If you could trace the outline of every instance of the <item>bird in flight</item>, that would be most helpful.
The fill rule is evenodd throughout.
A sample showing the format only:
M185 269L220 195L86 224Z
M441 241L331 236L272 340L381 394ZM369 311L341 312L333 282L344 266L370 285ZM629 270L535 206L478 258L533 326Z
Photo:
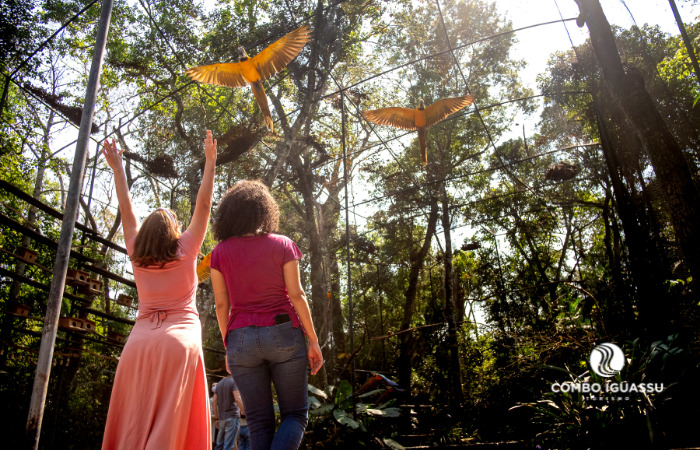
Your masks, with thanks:
M243 47L238 47L239 63L223 63L199 66L188 69L185 73L194 80L208 84L232 87L242 87L248 84L250 85L268 128L272 133L273 129L273 123L267 99L262 82L281 70L298 55L301 50L312 37L308 25L304 25L278 40L253 57L249 57Z
M395 107L364 111L362 114L365 119L373 123L381 125L388 125L407 130L417 130L421 151L423 166L427 165L427 153L426 130L446 118L450 115L473 103L474 99L473 94L461 97L449 98L437 101L426 108L423 99L419 99L418 107L414 109Z

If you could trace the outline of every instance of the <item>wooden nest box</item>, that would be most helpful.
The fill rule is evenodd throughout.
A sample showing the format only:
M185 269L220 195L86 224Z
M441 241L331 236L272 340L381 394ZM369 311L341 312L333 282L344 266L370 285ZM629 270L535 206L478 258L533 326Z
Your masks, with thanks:
M59 327L65 330L76 331L84 331L83 320L78 318L70 317L61 317L59 320Z
M84 331L93 332L95 332L96 322L91 320L86 319L82 319L82 327Z
M461 250L465 251L474 250L481 248L481 244L478 242L469 242L471 243L466 243L461 246Z
M80 292L84 294L94 295L98 295L102 293L101 289L102 281L95 279L90 278L87 285L81 286Z
M15 255L22 260L30 264L34 264L38 256L38 252L25 247L20 247L17 251Z
M133 299L133 298L124 294L121 294L117 297L116 302L117 304L129 307L132 307Z
M66 276L66 284L72 286L89 286L89 275L87 272L75 269L68 269Z
M125 342L126 337L124 334L109 330L107 335L107 339L112 342L122 344Z
M27 317L32 308L28 306L18 302L14 301L7 301L7 310L11 313L23 317Z

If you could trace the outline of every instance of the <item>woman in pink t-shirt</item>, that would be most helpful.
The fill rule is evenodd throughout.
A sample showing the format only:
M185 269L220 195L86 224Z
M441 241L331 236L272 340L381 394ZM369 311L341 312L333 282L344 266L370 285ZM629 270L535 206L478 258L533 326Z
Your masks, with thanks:
M201 327L195 301L197 284L196 261L209 222L216 160L216 142L207 130L203 176L192 218L186 231L182 233L173 210L159 208L146 218L140 228L133 210L122 162L122 151L118 151L114 141L105 143L103 152L114 173L126 247L131 261L139 298L137 319L121 354L114 381L102 446L103 450L140 450L144 449L191 450L211 450L209 403L201 340Z
M211 255L211 276L215 297L218 323L226 346L228 367L239 389L246 412L252 450L298 449L308 420L307 375L307 357L310 364L312 374L316 374L324 363L306 297L300 282L298 261L302 255L295 243L288 237L276 234L279 215L278 206L265 185L258 181L241 181L229 190L222 200L214 217L214 238L220 241ZM271 384L274 384L282 421L276 432ZM309 340L308 351L302 328Z

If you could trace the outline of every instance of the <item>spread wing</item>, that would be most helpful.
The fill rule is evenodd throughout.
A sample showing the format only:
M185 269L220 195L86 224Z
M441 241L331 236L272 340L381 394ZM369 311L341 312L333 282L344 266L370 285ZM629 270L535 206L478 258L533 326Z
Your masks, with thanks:
M398 128L409 130L416 130L415 117L415 110L406 108L394 107L381 109L371 110L362 112L363 117L369 121L381 125L389 125Z
M247 84L242 74L242 63L220 63L216 64L200 66L188 69L185 73L194 80L208 84L232 87L242 87Z
M289 33L270 45L261 52L252 58L251 61L257 68L262 80L266 80L276 73L284 69L287 64L294 59L311 38L311 34L308 25L304 25L299 28Z
M440 100L432 104L425 109L426 121L426 128L434 125L443 120L450 115L471 104L474 100L473 94L461 97L451 98Z

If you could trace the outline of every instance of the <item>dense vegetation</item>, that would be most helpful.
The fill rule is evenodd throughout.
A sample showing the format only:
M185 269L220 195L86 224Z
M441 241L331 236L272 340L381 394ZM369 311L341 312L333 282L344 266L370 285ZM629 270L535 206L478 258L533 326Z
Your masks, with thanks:
M115 2L95 120L100 129L90 147L80 222L104 238L123 245L110 170L96 154L97 140L110 133L125 150L128 183L143 212L161 205L174 209L186 227L202 175L204 130L211 129L219 142L215 201L239 179L260 179L270 186L282 209L281 232L293 238L303 251L303 279L327 364L311 381L312 413L305 444L309 448L349 448L444 443L513 441L550 448L637 448L699 445L694 428L700 415L700 307L696 243L700 170L700 89L681 39L649 26L613 30L624 85L646 91L650 103L635 116L604 65L595 40L552 56L533 93L518 76L525 63L511 51L517 36L489 0L450 0L435 2L360 0L331 1L231 0L210 5L195 0L119 2ZM71 148L91 60L99 4L85 10L25 65L23 60L89 1L7 0L2 7L0 69L15 80L7 86L0 128L0 178L59 211L63 210L72 159ZM20 444L27 415L48 292L39 285L49 285L56 248L21 231L31 229L57 242L61 222L2 188L0 192L0 400L1 429L10 448ZM113 302L120 293L137 297L134 287L105 277L101 296L63 299L62 315L96 320L96 333L59 331L42 430L42 448L98 448L120 346L104 338L109 331L127 334L136 311ZM302 23L310 23L314 37L296 60L266 84L277 132L268 134L250 90L195 85L183 73L190 66L235 60L238 44L253 54ZM473 93L480 109L460 112L428 131L428 166L421 166L416 135L371 125L359 113L384 106L410 106ZM665 383L663 392L631 394L624 400L593 400L584 394L551 392L552 382L603 381L587 369L592 348L603 342L616 342L625 352L627 363L616 379L630 383ZM77 230L71 267L91 264L130 280L126 256ZM206 281L197 292L208 372L213 382L225 372L210 283ZM352 394L377 371L398 382L401 389L389 393L381 383L353 401ZM37 250L40 268L13 256L21 246ZM518 113L538 122L536 134L527 137L515 120ZM32 307L28 318L11 313L17 303ZM647 111L659 119L646 129L638 124ZM692 40L700 36L700 24L687 26ZM346 223L345 194L350 196L350 223ZM201 252L206 253L217 243L208 237Z

